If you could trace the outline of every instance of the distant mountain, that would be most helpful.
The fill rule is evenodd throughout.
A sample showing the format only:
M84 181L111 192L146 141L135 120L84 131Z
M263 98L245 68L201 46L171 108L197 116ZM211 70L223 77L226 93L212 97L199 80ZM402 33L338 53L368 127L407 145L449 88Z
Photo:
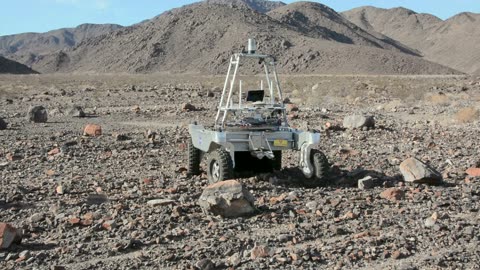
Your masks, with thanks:
M317 20L307 24L308 28L304 29L282 19L283 12L262 14L245 5L236 5L214 4L209 1L193 4L172 10L145 22L84 40L71 49L38 59L32 64L35 68L44 72L85 72L89 71L104 72L130 72L134 73L157 72L200 72L214 74L224 73L231 53L242 51L248 38L256 38L259 45L259 51L277 56L280 72L291 73L331 73L342 74L351 73L374 74L450 74L458 72L446 67L426 61L411 54L402 53L400 48L377 39L359 28L355 28L338 15L331 21L322 19L338 28L338 37L333 31L322 34L320 24ZM310 14L300 9L303 5L295 5L280 7L298 13ZM314 12L311 19L322 14ZM331 13L327 17L335 14L330 10L326 10ZM281 15L277 20L276 15Z
M397 41L383 37L379 38L374 36L366 30L360 28L346 19L334 10L325 5L313 2L296 2L276 9L266 14L269 16L291 26L296 30L310 37L333 41L348 44L362 45L402 52L418 56L419 52L411 49Z
M205 0L205 2L207 2L211 4L223 4L231 6L238 5L244 5L249 7L257 11L262 13L266 13L279 7L287 5L285 3L278 1L255 0Z
M456 69L468 73L472 73L480 69L480 14L468 13L462 13L444 21L430 14L419 14L411 10L403 8L383 9L371 7L361 7L342 13L346 18L366 30L378 32L391 38L399 41L421 52L427 59Z
M72 48L84 40L90 38L99 36L122 28L120 25L108 24L83 24L75 28L67 28L55 30L44 33L26 33L14 35L0 36L0 55L10 58L30 66L40 58L47 56L55 52Z
M37 72L24 65L19 63L0 56L0 74L35 74L39 72Z

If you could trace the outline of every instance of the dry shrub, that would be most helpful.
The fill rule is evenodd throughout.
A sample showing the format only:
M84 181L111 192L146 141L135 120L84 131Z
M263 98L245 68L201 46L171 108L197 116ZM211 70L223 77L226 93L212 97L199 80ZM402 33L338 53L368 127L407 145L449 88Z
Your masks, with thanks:
M440 105L448 105L450 102L449 98L445 95L443 94L435 94L430 96L430 100L433 104Z
M472 122L478 118L479 117L479 113L478 110L472 107L468 107L462 109L455 114L455 118L458 122L465 123Z

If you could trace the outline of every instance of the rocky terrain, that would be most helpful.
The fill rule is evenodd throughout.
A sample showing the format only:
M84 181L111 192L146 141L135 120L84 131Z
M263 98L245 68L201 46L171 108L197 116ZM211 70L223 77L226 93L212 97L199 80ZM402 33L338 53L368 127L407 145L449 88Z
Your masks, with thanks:
M277 56L279 60L279 70L285 73L350 74L354 73L367 74L460 74L456 70L421 59L416 51L388 38L378 38L348 21L331 9L323 5L303 2L286 5L265 14L257 12L248 3L264 3L241 0L233 2L217 1L204 1L168 11L154 18L132 26L119 29L76 42L74 47L60 51L54 51L41 57L36 57L31 61L22 61L42 73L88 72L169 73L223 73L231 54L245 48L247 38L256 38L259 45L259 50Z
M459 76L335 76L292 75L282 78L286 95L300 110L291 113L292 126L322 130L321 148L334 166L330 178L316 187L306 188L295 168L298 162L295 153L285 153L282 171L238 180L253 197L256 213L247 217L223 218L204 211L198 201L208 184L205 173L197 177L188 177L185 173L187 164L186 145L188 139L187 124L194 120L207 125L213 121L222 78L190 75L56 75L0 76L0 116L8 125L0 134L0 220L13 226L0 225L0 247L0 269L330 269L476 269L480 268L479 237L479 142L480 78ZM352 129L362 117L352 115L373 115L374 126ZM436 185L411 183L419 174L428 174ZM47 122L43 124L45 110L48 114ZM37 104L45 107L32 110Z
M8 73L9 74L30 74L37 73L37 72L24 65L6 58L0 56L0 74Z
M478 53L478 47L480 32L479 21L480 23L480 14L471 13L465 12L454 16L444 21L437 17L430 14L419 14L413 11L404 8L384 9L372 7L361 7L342 13L347 19L364 29L377 32L403 43L421 52L428 60L445 65L464 72L471 74L480 69L480 56Z

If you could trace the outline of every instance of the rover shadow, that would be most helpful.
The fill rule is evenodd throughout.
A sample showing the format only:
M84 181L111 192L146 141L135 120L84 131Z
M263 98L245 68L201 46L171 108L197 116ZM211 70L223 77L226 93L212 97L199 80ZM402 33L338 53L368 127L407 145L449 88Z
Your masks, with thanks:
M376 186L383 186L387 187L394 186L399 182L403 181L402 176L400 175L389 176L381 172L360 168L351 171L343 170L336 166L333 166L325 178L321 179L315 179L317 178L310 179L306 178L302 171L296 167L282 169L284 170L274 172L268 177L274 181L270 180L271 184L288 187L320 188L321 187L328 188L326 187L335 188L349 188L358 187L358 182L359 180L369 176L375 179Z

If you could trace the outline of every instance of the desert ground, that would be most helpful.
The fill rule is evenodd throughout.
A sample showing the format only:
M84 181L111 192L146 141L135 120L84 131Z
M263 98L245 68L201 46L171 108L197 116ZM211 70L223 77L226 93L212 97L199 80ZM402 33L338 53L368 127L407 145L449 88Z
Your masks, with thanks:
M10 223L24 232L22 242L0 252L0 269L480 269L480 199L480 177L467 177L466 169L479 166L480 96L480 78L467 76L347 76L309 75L281 76L285 96L300 107L289 124L300 128L320 130L323 138L319 148L325 152L333 165L330 179L313 187L305 187L295 170L299 159L294 152L284 154L282 171L239 179L253 194L258 212L250 217L225 219L204 213L197 202L208 181L206 175L186 177L186 144L189 139L187 125L193 121L211 125L215 112L224 78L198 75L133 75L57 74L53 75L0 75L0 115L8 124L8 129L0 131L0 221ZM405 183L398 165L408 157L415 157L429 164L443 175L444 183L437 185ZM352 114L367 114L375 117L376 124L374 129L349 130L342 127L344 117ZM48 123L30 123L25 116L33 104L48 108ZM367 176L377 177L382 183L373 189L359 189L357 181ZM88 123L102 126L102 137L83 137L83 129ZM74 105L81 106L88 117L73 117L68 113ZM251 256L253 247L264 247L265 256ZM398 196L388 197L380 194L392 188ZM185 102L197 107L192 111L183 111ZM154 140L145 137L149 130L157 134ZM146 202L162 198L162 203L151 205ZM257 79L244 77L245 82Z

